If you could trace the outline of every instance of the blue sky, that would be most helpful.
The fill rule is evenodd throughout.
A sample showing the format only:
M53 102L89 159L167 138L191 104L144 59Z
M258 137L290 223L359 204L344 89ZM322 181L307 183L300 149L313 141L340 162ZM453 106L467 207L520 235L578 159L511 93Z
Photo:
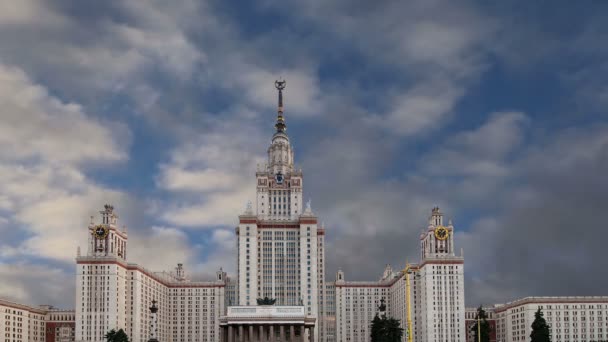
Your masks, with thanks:
M529 295L602 295L606 275L594 271L608 267L602 252L607 207L608 133L606 110L608 103L608 25L603 21L608 5L600 1L517 2L492 4L464 1L263 1L248 3L217 1L116 1L98 2L32 0L0 4L0 296L33 304L73 305L74 259L77 245L85 247L87 222L107 203L112 203L129 231L129 258L155 270L169 269L183 261L193 279L204 279L220 267L233 271L235 260L233 228L248 199L253 199L255 165L264 161L276 113L275 78L286 78L285 102L288 131L305 176L305 195L327 228L328 281L340 266L351 280L378 279L386 262L398 267L418 258L418 237L433 206L438 205L456 226L456 246L464 249L466 261L466 300L468 305L498 303Z

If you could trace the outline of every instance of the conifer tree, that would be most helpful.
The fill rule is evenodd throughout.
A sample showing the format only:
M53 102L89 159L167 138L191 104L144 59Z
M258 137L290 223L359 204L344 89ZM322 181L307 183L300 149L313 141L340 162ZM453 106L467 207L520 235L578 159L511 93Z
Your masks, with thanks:
M488 315L483 309L481 304L477 310L477 313L475 323L471 328L474 337L473 341L478 342L478 341L483 342L490 342L490 338L491 328L489 322L487 321ZM478 327L478 321L480 326Z
M381 319L377 314L372 321L371 330L371 342L401 342L404 330L404 329L400 327L400 323L397 319L391 318L387 318L384 315Z
M531 326L532 330L530 337L531 337L531 342L551 342L550 329L543 316L543 313L539 307L535 314L535 319Z
M107 341L108 342L129 342L129 339L127 335L122 328L117 331L113 328L112 330L107 333L106 333L105 337Z
M372 321L371 330L371 341L374 342L381 342L382 340L382 335L381 337L382 331L382 321L379 317L377 313Z
M384 328L384 334L385 340L383 341L390 342L401 342L404 330L404 329L400 327L400 321L394 318L385 319Z

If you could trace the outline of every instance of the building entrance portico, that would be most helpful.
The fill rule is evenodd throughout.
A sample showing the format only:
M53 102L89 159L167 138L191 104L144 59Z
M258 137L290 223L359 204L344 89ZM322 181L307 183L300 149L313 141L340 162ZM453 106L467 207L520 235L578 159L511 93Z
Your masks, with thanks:
M307 317L303 306L262 306L238 306L228 307L228 311L226 316L220 318L220 341L225 342L309 342L314 342L315 331L315 318Z

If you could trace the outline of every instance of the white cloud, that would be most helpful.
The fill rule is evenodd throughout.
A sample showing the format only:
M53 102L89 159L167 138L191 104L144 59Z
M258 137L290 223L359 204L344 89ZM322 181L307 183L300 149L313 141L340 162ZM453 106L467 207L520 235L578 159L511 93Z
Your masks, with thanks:
M445 139L444 143L438 148L430 152L421 162L421 168L426 175L457 175L477 177L501 178L507 176L509 171L508 158L524 141L524 129L529 120L522 112L497 112L490 115L486 122L474 129L461 132Z
M407 90L403 95L395 97L392 109L388 114L386 118L375 118L374 120L387 129L404 136L420 135L432 133L440 129L445 123L455 104L464 94L464 88L446 80L435 80L422 82L412 88Z
M236 248L236 236L233 229L217 229L212 232L210 239L209 239L206 244L211 250L203 262L194 267L194 273L198 278L205 279L211 279L215 274L215 272L221 268L234 278L236 270L236 257L237 253Z
M107 28L108 34L120 38L119 45L125 45L131 51L136 51L142 60L150 59L150 64L165 65L171 72L171 73L182 78L187 78L191 77L193 69L197 64L205 61L205 55L200 51L185 37L183 33L175 28L168 30L164 30L142 29L122 24L108 23Z
M256 171L257 164L264 163L264 158L258 153L264 149L262 134L256 129L244 126L237 121L227 121L214 124L210 131L202 134L196 141L188 141L177 147L171 152L169 161L161 165L156 184L161 188L169 192L171 201L164 205L162 217L168 223L180 226L209 228L218 225L232 225L237 221L235 214L243 211L248 200L255 202L255 183L251 181L251 173Z
M126 128L117 124L104 124L87 116L80 105L73 103L65 103L49 95L45 88L32 82L22 70L0 64L0 105L3 109L2 124L0 128L0 158L7 160L23 160L33 158L39 158L50 163L76 163L89 162L93 163L125 160L127 156L124 146L128 144L129 134Z
M177 263L184 263L185 265L194 264L198 247L191 244L186 234L176 228L154 226L145 230L133 230L129 231L129 235L128 258L130 262L134 262L144 267L149 268L153 267L152 271L172 271Z
M42 0L20 0L22 1L10 2L0 2L0 26L31 24L39 26L53 27L60 26L65 24L65 18L48 7L46 2Z
M0 262L0 297L20 303L30 304L34 306L44 304L48 304L67 309L74 305L75 293L74 284L75 274L49 265L38 265L23 263L8 264Z
M128 158L127 149L130 139L130 133L124 125L104 123L88 116L79 104L65 103L49 94L43 86L34 83L19 69L0 65L0 104L5 110L0 128L0 186L3 190L1 205L7 212L6 219L14 225L22 227L27 231L27 238L11 246L14 242L3 241L4 247L21 254L32 255L69 262L74 260L76 245L85 246L87 217L105 202L125 203L127 196L120 192L97 185L84 174L83 167L97 166L124 161Z

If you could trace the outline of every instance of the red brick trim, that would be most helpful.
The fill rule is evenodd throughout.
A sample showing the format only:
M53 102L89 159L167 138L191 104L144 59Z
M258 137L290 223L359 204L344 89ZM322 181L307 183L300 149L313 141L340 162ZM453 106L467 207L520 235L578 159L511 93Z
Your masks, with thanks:
M495 313L503 312L512 308L528 304L546 304L550 305L557 304L593 304L597 303L604 304L608 303L608 297L591 297L569 298L565 297L559 298L551 298L534 297L530 298L524 298L514 302L508 303L503 306L499 307L494 310Z
M2 300L0 300L0 305L15 309L27 311L28 312L32 312L37 314L44 315L48 312L47 311L40 309L39 309L22 304L15 303Z
M364 284L336 284L335 287L356 288L388 288L394 284L394 282L389 283L375 285L369 284L370 285Z
M132 271L134 270L139 271L144 274L153 279L159 283L170 288L216 288L225 287L225 284L207 284L187 283L183 284L171 283L165 281L154 274L144 269L138 265L129 265L125 266L123 263L116 261L106 261L100 260L98 261L77 261L77 264L87 265L88 264L95 264L97 265L102 264L106 265L111 264L115 264L127 270Z
M273 228L295 228L299 229L301 225L297 224L282 224L280 223L276 224L264 223L260 223L259 225L258 223L258 228L264 228L262 229Z
M426 265L463 265L465 261L461 260L433 260L431 261L426 261L419 265L418 267L421 268Z

